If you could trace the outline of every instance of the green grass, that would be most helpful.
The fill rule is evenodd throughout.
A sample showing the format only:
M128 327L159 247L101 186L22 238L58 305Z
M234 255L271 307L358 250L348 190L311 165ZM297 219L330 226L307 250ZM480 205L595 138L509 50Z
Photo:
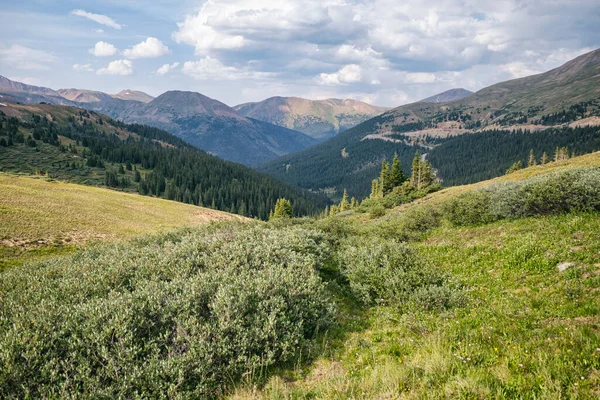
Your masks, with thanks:
M38 178L11 175L0 173L0 214L2 222L0 226L0 268L20 264L24 261L49 254L56 254L84 245L89 242L122 239L132 236L187 226L193 226L216 220L242 218L219 211L151 197L114 191L108 189L85 186Z
M241 387L232 398L412 398L416 399L495 398L597 398L600 394L600 238L600 214L585 214L525 219L466 229L442 227L416 246L422 254L441 270L451 275L453 281L468 288L469 306L442 312L419 311L401 314L389 307L373 307L365 313L367 329L352 332L340 344L333 341L324 355L309 365L296 368L292 374L272 377L263 389ZM556 269L560 262L571 262L575 265L560 274ZM347 319L341 329L353 330Z
M227 392L230 398L311 399L596 399L600 393L600 211L502 220L474 227L455 227L445 218L427 219L427 211L461 194L500 181L514 181L566 169L600 165L599 152L563 162L523 170L494 181L448 189L388 212L376 220L365 213L318 220L284 220L258 225L241 235L235 225L226 223L218 227L145 238L115 247L100 247L65 258L2 272L8 289L15 286L8 280L37 282L38 276L49 281L22 295L15 288L4 303L21 307L31 297L30 305L44 317L43 300L55 309L55 316L38 325L36 314L18 313L6 306L4 311L11 319L27 321L28 330L56 337L55 360L66 360L61 344L61 329L76 338L82 329L75 318L67 330L57 322L70 317L74 308L57 306L52 297L66 290L81 296L96 296L90 304L109 304L113 299L112 285L122 281L123 300L141 287L155 314L138 313L125 302L119 312L107 307L105 316L119 321L121 313L137 316L121 333L125 338L148 332L141 346L160 345L163 366L184 357L178 368L186 372L196 359L167 339L170 331L188 338L188 330L170 327L159 335L152 330L169 309L178 318L166 320L180 327L212 312L214 305L224 294L195 299L201 286L220 279L226 287L238 279L245 289L224 296L234 304L244 291L253 292L255 286L238 277L239 273L272 264L275 271L298 272L305 267L322 280L328 295L318 301L336 302L337 324L297 347L295 357L282 357L279 362L236 369L231 382L213 381L215 393ZM130 194L28 178L0 175L0 212L11 218L0 233L5 240L20 237L37 240L41 232L53 232L56 238L65 236L65 220L80 227L89 224L106 238L125 237L158 229L174 228L198 208ZM352 257L347 245L356 245L362 255L374 254L378 244L394 234L387 231L400 226L417 231L407 237L419 260L415 265L431 268L444 287L467 299L451 307L429 310L393 296L363 305L352 295L353 268L370 262L369 256ZM255 320L252 313L232 313L230 304L218 309L224 312L216 320L228 323L238 317L237 328L220 332L226 339L208 345L208 355L220 350L236 358L249 355L245 349L230 354L226 347L267 326L279 326L273 321L289 312L288 303L254 295L252 301L239 301L241 309L266 301L255 309L269 318ZM181 306L163 308L167 298L176 305L182 296L191 296L191 305L203 298L208 308L197 315L182 311ZM155 377L143 376L154 394L178 374L166 368ZM128 357L139 347L121 347L118 339L100 343L105 353ZM132 371L146 366L151 358L145 353L130 359L130 365L111 357L115 366ZM58 383L43 388L40 393L59 389L72 394L62 383L70 376L51 375ZM110 381L124 393L134 393L123 373ZM112 372L103 365L94 364L97 372L84 371L91 382ZM7 374L6 387L19 392L11 382L24 379L13 361L12 375ZM178 382L190 390L202 384L185 372ZM25 336L8 318L0 319L0 328ZM266 291L277 289L277 278L264 285L262 273L253 275ZM393 267L405 274L408 265L399 256ZM153 281L170 289L175 282L180 289L158 293ZM393 251L372 257L383 266ZM284 321L274 332L305 323ZM302 277L280 292L295 293ZM14 359L19 359L18 340L11 341ZM300 301L312 300L308 291L297 296ZM209 370L215 364L198 362L198 368ZM93 347L77 346L79 357ZM39 352L34 361L45 360L46 353ZM47 377L46 370L38 369L36 377ZM557 266L564 263L571 265L561 273ZM94 386L90 393L112 387ZM196 290L185 273L195 277ZM103 331L107 339L115 336L108 330ZM139 310L147 310L146 303L140 303ZM70 338L64 343L77 347ZM89 317L83 307L79 315ZM265 353L254 353L260 361Z

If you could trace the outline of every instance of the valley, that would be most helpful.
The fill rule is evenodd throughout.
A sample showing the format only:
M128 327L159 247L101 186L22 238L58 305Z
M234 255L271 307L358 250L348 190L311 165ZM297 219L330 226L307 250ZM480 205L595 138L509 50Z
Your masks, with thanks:
M391 2L383 0L330 1L74 2L59 1L28 4L7 1L0 13L0 399L205 399L590 400L600 398L600 28L600 6L593 1L513 2Z

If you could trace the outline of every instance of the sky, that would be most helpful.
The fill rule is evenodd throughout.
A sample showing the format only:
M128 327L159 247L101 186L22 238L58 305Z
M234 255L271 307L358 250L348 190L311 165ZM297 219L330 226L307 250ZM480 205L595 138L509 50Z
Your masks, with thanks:
M458 86L475 91L494 83L547 71L579 55L600 47L600 0L594 0L302 0L246 0L170 1L98 0L94 1L32 0L24 1L0 0L0 74L14 80L55 89L69 88L92 89L114 94L126 88L140 90L156 96L168 90L195 90L231 106L274 96L295 96L313 99L351 98L383 106L399 106Z

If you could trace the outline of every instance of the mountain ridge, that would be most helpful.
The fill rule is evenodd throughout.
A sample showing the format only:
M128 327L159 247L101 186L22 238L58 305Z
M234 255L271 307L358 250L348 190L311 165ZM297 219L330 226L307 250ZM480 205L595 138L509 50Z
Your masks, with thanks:
M374 106L367 103L351 99L342 99L332 98L320 100L311 100L299 97L290 97L274 96L259 102L253 102L240 104L232 107L242 115L287 128L297 130L317 139L323 140L331 137L389 109L390 108Z
M320 190L339 195L344 188L357 197L368 195L370 180L376 178L382 161L386 159L390 161L394 153L398 153L406 172L411 160L410 154L418 151L435 155L437 161L443 160L447 165L432 165L447 172L455 182L470 183L457 177L465 167L472 172L473 166L468 154L470 145L487 146L501 157L492 169L482 172L486 179L506 170L516 156L509 142L519 139L516 143L534 147L539 153L543 151L551 155L554 148L546 148L549 143L564 146L574 146L580 151L592 151L581 139L589 137L588 144L595 146L600 129L593 128L600 125L600 50L594 50L545 73L494 84L462 99L446 103L428 103L422 101L401 106L386 112L311 148L264 163L257 168L289 183L312 190ZM530 143L526 132L536 133L544 143ZM460 154L462 162L451 156L450 151ZM518 154L530 151L528 147L519 150ZM592 131L584 131L583 127L593 127ZM572 134L575 142L571 143L568 134ZM469 161L468 167L457 163ZM360 180L361 185L355 185L355 180ZM445 151L438 150L445 144ZM522 133L511 137L513 132Z
M79 107L104 114L127 123L139 123L166 130L197 147L227 160L251 166L314 145L317 141L309 136L299 132L242 116L232 108L217 100L196 92L174 90L166 92L147 102L130 99L125 100L118 94L114 97L103 92L80 89L64 89L57 91L47 88L31 86L3 78L0 82L0 95L2 100L15 103L20 102L29 104L44 103ZM141 92L137 92L129 98L139 97ZM127 89L123 92L134 92Z
M442 103L449 102L462 99L471 95L475 93L474 92L467 90L463 88L454 88L437 94L424 99L419 102L434 103Z

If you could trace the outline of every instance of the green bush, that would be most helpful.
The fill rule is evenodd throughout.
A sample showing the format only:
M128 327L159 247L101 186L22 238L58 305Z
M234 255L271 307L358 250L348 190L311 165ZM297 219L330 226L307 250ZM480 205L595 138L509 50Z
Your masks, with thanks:
M490 205L491 200L489 191L483 190L465 193L445 203L443 207L443 213L448 220L455 225L461 226L466 225L477 225L494 221L494 216L491 214Z
M539 215L549 215L572 212L586 212L600 210L600 167L574 169L537 176L520 182L511 182L492 185L484 189L467 193L447 202L443 208L444 217L456 225L471 225L482 224L502 219L511 219Z
M411 208L399 214L392 214L387 218L372 224L366 226L363 233L368 234L374 234L386 239L394 239L400 241L414 241L422 239L430 230L438 227L441 221L441 212L435 207L427 205L419 205Z
M369 207L369 213L372 219L383 217L386 213L386 211L383 205L378 203L376 203Z
M444 279L441 274L422 260L407 244L393 240L384 241L375 237L364 237L359 239L353 239L344 244L338 254L343 273L348 280L350 288L357 299L366 305L383 304L389 304L401 307L411 302L413 296L419 296L414 301L425 304L420 300L423 296L423 290L427 289L430 297L442 296L431 305L449 306L452 302L447 299L448 293L446 289L434 291L433 287L444 287Z
M318 231L299 228L279 230L255 226L232 226L188 230L142 239L125 244L100 246L65 258L51 260L3 272L0 282L0 398L80 397L88 398L178 397L201 398L220 396L226 387L243 375L252 376L273 365L292 359L314 336L332 323L335 310L317 271L331 255L330 247Z

